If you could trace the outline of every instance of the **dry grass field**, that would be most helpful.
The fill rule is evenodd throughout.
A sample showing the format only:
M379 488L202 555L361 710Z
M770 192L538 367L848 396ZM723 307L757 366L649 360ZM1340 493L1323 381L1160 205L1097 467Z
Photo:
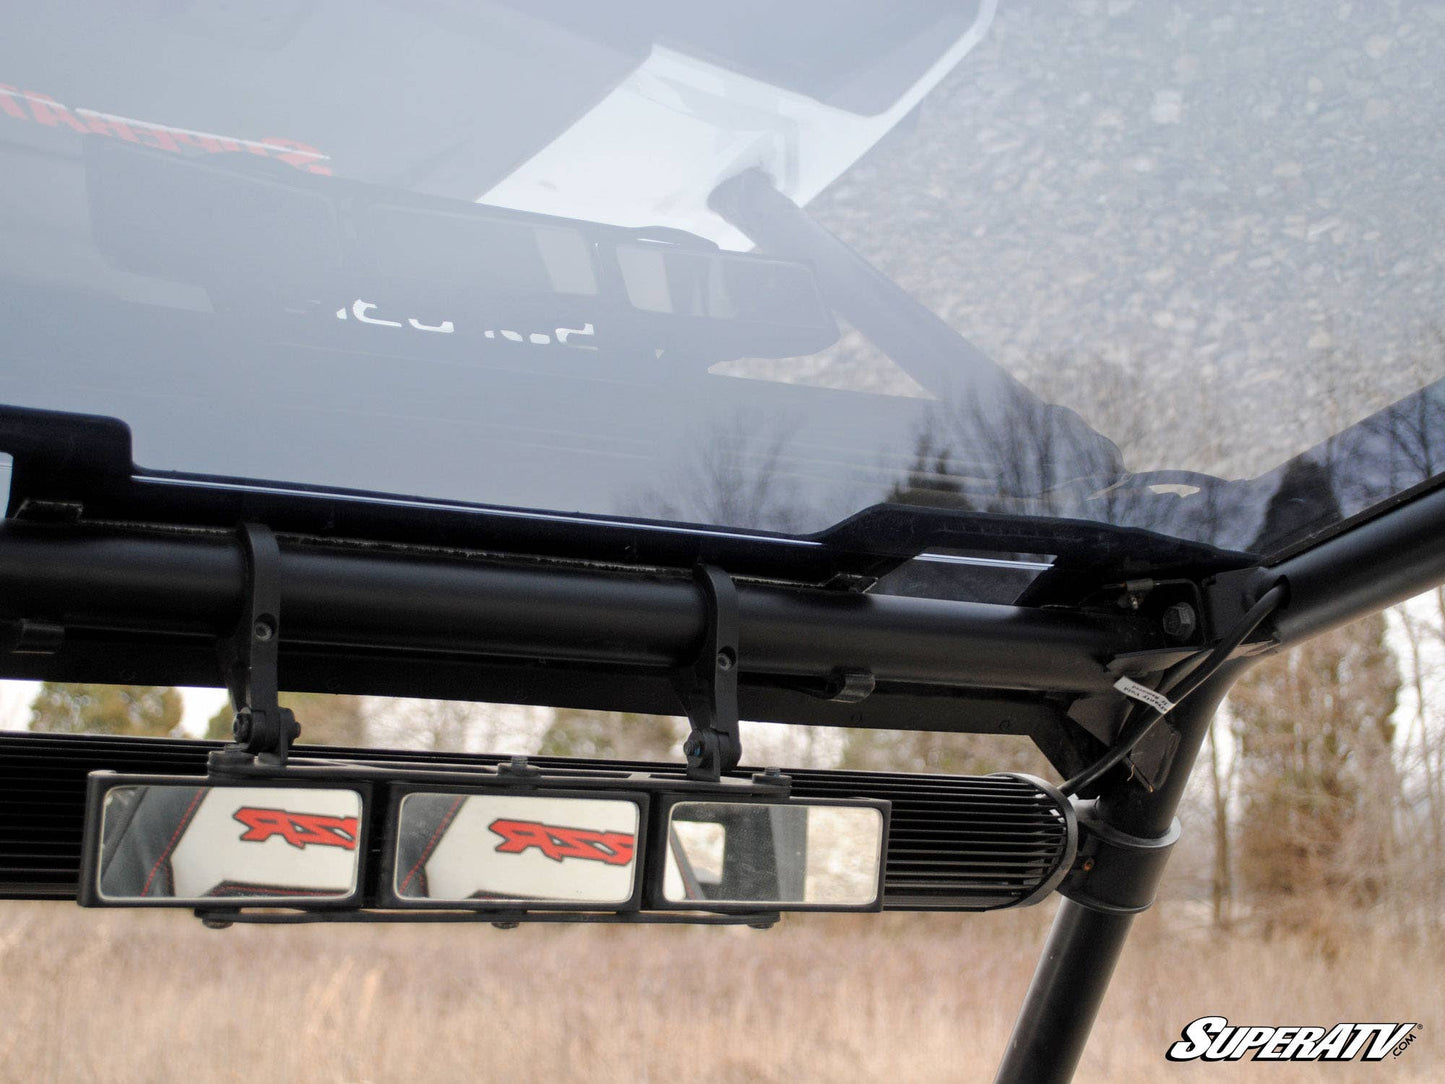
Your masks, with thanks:
M1031 971L1050 908L980 916L794 916L776 930L559 927L528 928L381 926L204 929L186 913L85 912L69 904L3 903L0 914L0 1079L19 1082L362 1081L834 1082L988 1081ZM1385 942L1355 944L1327 963L1298 943L1218 940L1166 912L1139 922L1080 1072L1080 1081L1331 1080L1437 1081L1445 1078L1440 1034L1445 953ZM1405 1055L1376 1064L1325 1067L1272 1064L1169 1064L1162 1055L1185 1022L1209 1013L1256 1025L1416 1019L1423 1030Z

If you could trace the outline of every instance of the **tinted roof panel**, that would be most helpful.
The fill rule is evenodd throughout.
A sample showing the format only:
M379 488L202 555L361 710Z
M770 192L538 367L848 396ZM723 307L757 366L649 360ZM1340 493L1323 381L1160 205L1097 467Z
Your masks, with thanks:
M218 5L153 6L101 19L83 5L37 5L15 16L0 49L0 311L5 403L121 417L145 468L798 535L818 533L876 504L1122 526L1238 552L1277 553L1434 481L1445 457L1442 415L1445 199L1438 185L1445 23L1362 4L1328 17L1230 4L1198 13L1150 5L1010 3L975 43L908 51L935 9L923 3L871 38L858 12L789 63L764 14L723 41L638 3L611 31L547 6L274 2L239 21ZM727 263L711 243L743 251L748 243L706 208L712 186L753 165L824 224L998 365L979 369L879 350L830 291L828 269L784 260Z

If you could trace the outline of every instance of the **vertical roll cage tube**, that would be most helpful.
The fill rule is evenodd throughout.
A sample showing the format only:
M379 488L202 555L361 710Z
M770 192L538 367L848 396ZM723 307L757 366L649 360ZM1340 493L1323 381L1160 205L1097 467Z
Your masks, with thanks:
M1046 1084L1071 1080L1135 915L1151 904L1179 823L1174 818L1191 770L1218 705L1256 657L1231 659L1168 717L1181 741L1167 775L1152 791L1118 772L1109 778L1086 818L1126 843L1111 850L1116 860L1105 884L1096 889L1091 879L1063 885L1064 895L996 1076L997 1084ZM1286 601L1270 620L1274 642L1284 648L1445 583L1445 548L1438 543L1445 526L1445 491L1437 488L1271 567L1259 583L1282 583Z
M1177 826L1174 816L1187 776L1219 703L1248 662L1242 659L1227 664L1168 716L1182 739L1165 785L1139 798L1140 787L1126 779L1114 782L1102 793L1093 808L1100 823L1138 846L1120 846L1113 852L1122 859L1113 870L1106 892L1093 891L1092 878L1080 887L1060 889L1065 898L1061 903L996 1076L997 1084L1048 1084L1070 1080L1081 1056L1136 913L1151 905Z

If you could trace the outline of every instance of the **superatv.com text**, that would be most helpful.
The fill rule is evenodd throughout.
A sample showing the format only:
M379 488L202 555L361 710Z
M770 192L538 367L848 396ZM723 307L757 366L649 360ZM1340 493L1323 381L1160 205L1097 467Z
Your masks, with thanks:
M1181 1032L1182 1038L1170 1047L1166 1055L1169 1061L1240 1061L1247 1055L1253 1060L1304 1061L1380 1061L1390 1054L1397 1056L1405 1051L1414 1039L1415 1023L1341 1023L1331 1026L1235 1026L1222 1016L1205 1016L1192 1021Z

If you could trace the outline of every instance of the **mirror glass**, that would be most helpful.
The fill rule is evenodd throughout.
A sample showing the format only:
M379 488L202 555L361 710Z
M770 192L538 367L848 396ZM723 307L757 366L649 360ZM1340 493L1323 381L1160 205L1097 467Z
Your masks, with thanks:
M663 896L670 903L695 902L852 907L872 905L877 900L882 849L883 818L879 809L863 806L705 802L680 802L671 808Z
M626 903L634 894L636 838L639 826L639 805L627 800L494 794L412 793L402 799L395 838L394 891L401 899L439 902L500 901L610 905Z
M342 789L135 784L112 787L104 794L97 889L102 900L116 902L140 900L209 901L217 899L303 902L346 898L356 891L358 864L358 828L363 802L358 792Z

